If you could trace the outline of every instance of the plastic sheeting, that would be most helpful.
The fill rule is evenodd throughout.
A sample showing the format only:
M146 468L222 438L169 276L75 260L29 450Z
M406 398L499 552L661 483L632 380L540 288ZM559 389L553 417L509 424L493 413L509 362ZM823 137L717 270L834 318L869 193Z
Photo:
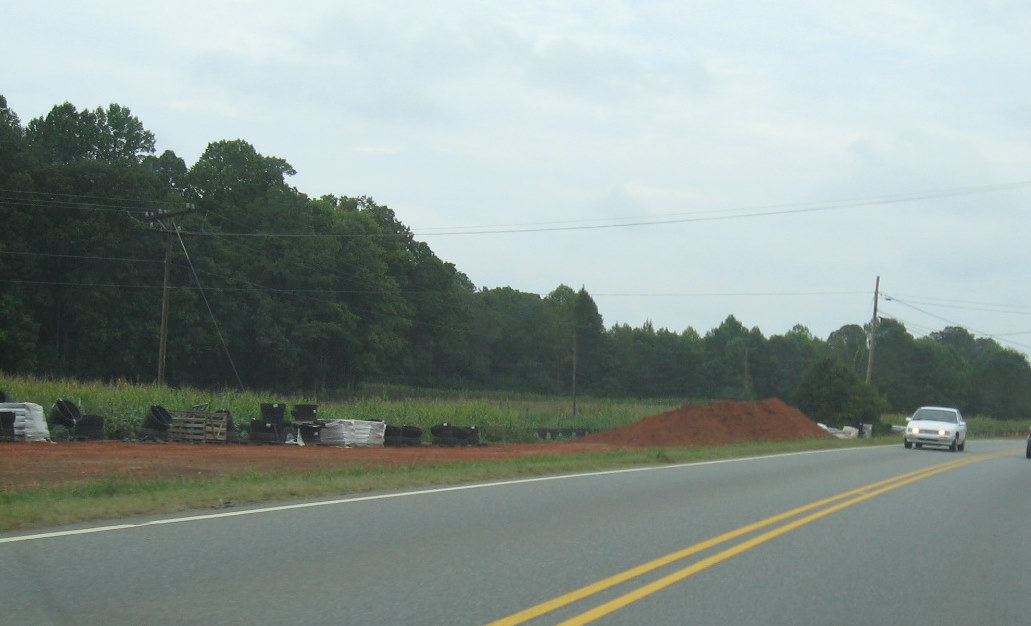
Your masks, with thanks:
M320 443L330 445L338 445L358 447L380 447L384 446L385 423L380 421L339 419L325 421L320 429L319 437Z
M15 439L22 439L28 441L50 441L50 435L43 409L41 405L30 403L0 403L0 411L7 411L15 413L14 430Z

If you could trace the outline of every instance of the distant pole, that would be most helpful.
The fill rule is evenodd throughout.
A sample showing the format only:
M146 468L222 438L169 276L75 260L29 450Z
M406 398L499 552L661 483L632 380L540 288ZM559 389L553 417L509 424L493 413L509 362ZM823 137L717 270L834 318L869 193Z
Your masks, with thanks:
M754 399L753 396L750 373L749 354L749 350L748 346L744 346L743 385L744 400L750 401Z
M577 361L578 359L577 334L574 329L573 339L572 380L572 412L574 416L577 414Z
M879 282L880 278L877 275L875 286L874 301L869 344L868 358L866 374L866 383L870 383L872 378L878 321Z
M158 363L157 384L162 387L165 383L165 365L167 348L168 323L170 300L170 269L173 246L172 234L168 233L164 265L164 271L162 303Z

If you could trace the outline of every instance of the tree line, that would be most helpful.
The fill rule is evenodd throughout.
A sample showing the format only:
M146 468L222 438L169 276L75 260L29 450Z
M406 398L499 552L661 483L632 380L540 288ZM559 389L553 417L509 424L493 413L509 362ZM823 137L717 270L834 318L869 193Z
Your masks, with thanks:
M159 368L159 336L165 327L168 344L161 365L167 384L323 394L350 392L371 381L440 388L513 390L553 394L714 399L783 398L829 423L866 419L880 411L907 412L922 404L943 404L998 418L1020 418L1031 401L1031 369L1025 356L956 326L915 339L900 322L884 318L876 326L876 361L870 386L865 384L870 326L847 325L820 340L802 325L770 338L730 316L718 327L702 333L620 325L606 328L590 293L561 284L546 296L503 287L478 287L411 233L390 208L363 196L305 196L286 182L295 171L285 159L260 154L246 140L213 141L191 166L170 150L157 154L155 136L124 106L80 110L68 102L24 125L0 95L0 369L10 373L90 379L153 381Z

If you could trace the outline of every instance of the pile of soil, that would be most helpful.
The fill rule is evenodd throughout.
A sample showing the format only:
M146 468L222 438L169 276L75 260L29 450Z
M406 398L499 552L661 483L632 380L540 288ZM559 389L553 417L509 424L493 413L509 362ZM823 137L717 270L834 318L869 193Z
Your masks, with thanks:
M833 437L801 412L775 397L761 402L746 402L726 401L705 405L684 405L678 409L648 417L622 428L595 433L582 438L583 442L616 444L625 447L645 447L719 445L756 441L777 441Z

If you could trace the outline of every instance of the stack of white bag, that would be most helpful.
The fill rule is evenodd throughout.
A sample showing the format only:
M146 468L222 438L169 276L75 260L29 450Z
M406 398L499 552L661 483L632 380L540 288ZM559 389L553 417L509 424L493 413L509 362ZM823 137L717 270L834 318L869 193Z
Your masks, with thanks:
M323 444L362 447L380 447L384 446L385 423L380 421L339 419L326 421L319 430L319 442Z
M0 411L13 412L15 416L14 427L14 435L16 439L30 441L50 441L50 435L43 409L40 405L31 403L0 403Z

